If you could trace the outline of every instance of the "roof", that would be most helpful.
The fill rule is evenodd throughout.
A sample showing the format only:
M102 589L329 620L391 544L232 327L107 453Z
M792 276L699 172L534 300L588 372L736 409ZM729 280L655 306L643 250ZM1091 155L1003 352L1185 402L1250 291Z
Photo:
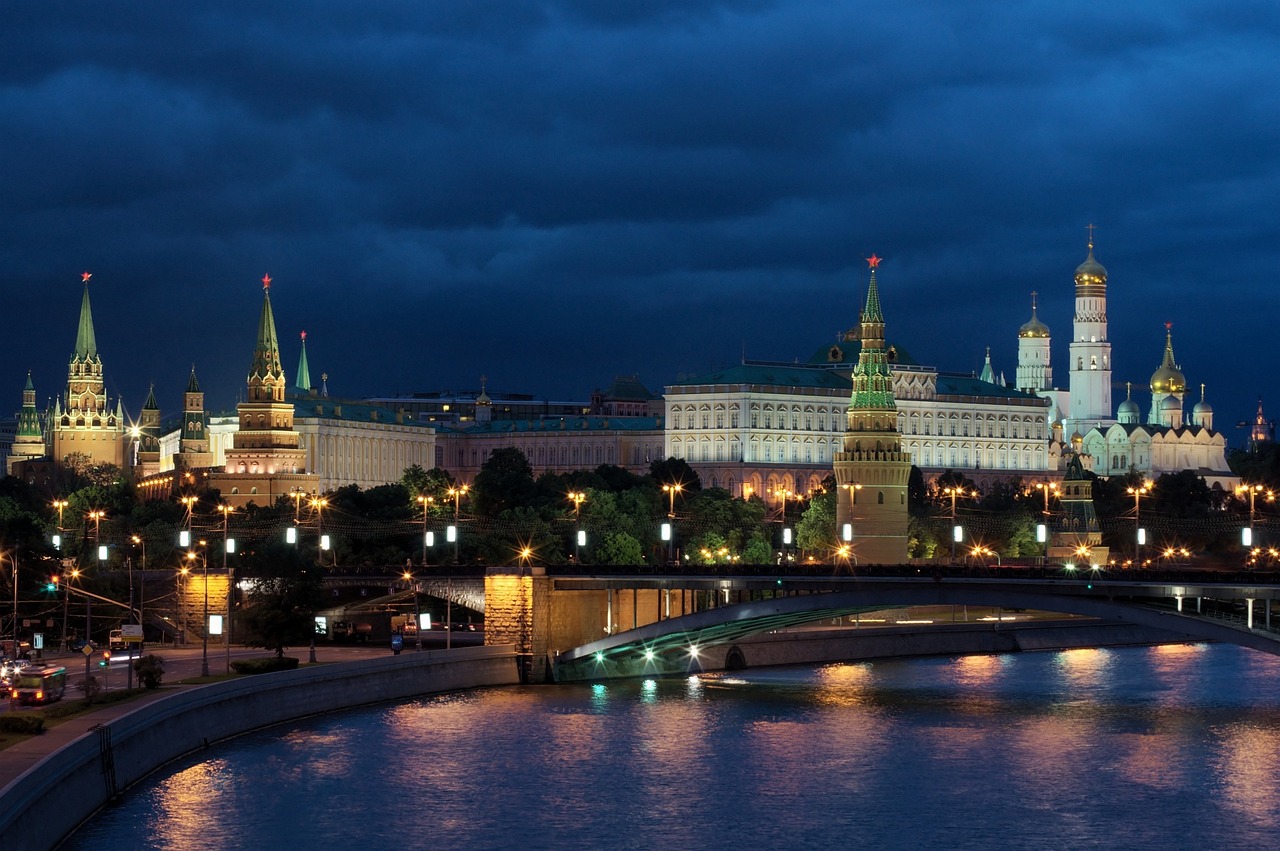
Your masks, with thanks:
M580 416L550 417L527 420L502 420L470 424L456 430L469 435L500 434L535 432L586 431L624 431L639 432L648 431L661 432L664 428L660 417Z
M741 384L820 388L851 391L852 384L849 378L834 370L817 368L804 364L781 364L745 362L722 370L673 382L668 387L708 385L737 385Z
M829 366L856 364L861 350L860 329L852 329L834 342L824 344L817 348L807 361L808 364ZM897 355L892 363L916 366L920 365L903 347L891 341L886 341L886 350L891 350Z
M384 406L314 395L296 395L291 393L286 395L286 400L294 405L294 420L319 418L355 422L373 422L427 428L434 428L435 424L427 421L413 418L412 414L406 415L401 422L397 420L397 412Z
M604 398L612 400L629 401L650 401L660 398L640 382L637 375L615 377L614 381L603 393Z
M940 395L973 396L1011 398L1038 400L1042 399L1034 394L984 381L970 375L940 372L937 376L936 393ZM1048 400L1043 400L1047 406Z

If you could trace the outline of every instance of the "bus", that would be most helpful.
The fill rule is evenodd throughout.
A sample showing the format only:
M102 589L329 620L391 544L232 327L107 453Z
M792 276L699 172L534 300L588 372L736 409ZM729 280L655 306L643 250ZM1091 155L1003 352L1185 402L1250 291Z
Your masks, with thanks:
M28 667L21 670L11 688L11 698L20 704L40 704L53 702L62 698L66 685L66 671L64 667L48 666L50 667Z

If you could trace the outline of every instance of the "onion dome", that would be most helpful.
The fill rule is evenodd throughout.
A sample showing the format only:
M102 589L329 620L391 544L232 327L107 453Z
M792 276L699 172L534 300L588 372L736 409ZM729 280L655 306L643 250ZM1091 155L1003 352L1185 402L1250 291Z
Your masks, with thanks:
M1050 337L1050 329L1038 319L1036 307L1036 293L1032 291L1032 314L1030 320L1022 325L1019 329L1018 334L1019 338L1046 338Z
M1076 287L1076 297L1105 297L1107 278L1107 270L1094 258L1092 237L1088 244L1088 254L1086 260L1076 268L1074 275Z
M1131 383L1126 383L1126 389L1127 393L1126 398L1118 407L1117 412L1117 418L1120 423L1125 424L1137 424L1140 420L1141 414L1139 406L1131 399Z
M1150 387L1152 394L1172 394L1186 392L1186 382L1185 377L1178 367L1174 359L1171 337L1171 323L1166 323L1166 344L1161 366L1154 372L1151 379Z
M1205 401L1205 386L1202 382L1200 386L1201 392L1201 399L1193 407L1193 415L1199 419L1206 415L1210 415L1214 412L1211 405Z
M1181 404L1175 396L1166 396L1159 405L1162 412L1179 412L1181 409Z

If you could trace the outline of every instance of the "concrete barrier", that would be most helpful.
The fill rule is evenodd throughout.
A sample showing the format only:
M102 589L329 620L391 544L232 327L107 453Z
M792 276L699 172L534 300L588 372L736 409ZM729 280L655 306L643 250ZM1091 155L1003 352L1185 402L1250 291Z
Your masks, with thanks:
M109 800L162 765L215 742L268 726L322 713L441 692L485 686L513 685L519 682L514 646L501 646L418 652L237 678L184 691L144 705L107 722L46 757L0 791L0 832L6 851L52 848Z

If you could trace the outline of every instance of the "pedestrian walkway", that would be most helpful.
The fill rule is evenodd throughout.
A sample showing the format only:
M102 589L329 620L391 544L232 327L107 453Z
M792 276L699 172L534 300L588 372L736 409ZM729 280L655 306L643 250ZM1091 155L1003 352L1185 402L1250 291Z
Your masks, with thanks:
M131 700L115 703L63 721L52 727L48 727L40 734L29 738L0 751L0 797L4 794L10 784L30 768L51 754L89 732L94 725L106 722L124 715L148 703L197 686L176 686L163 686L153 692L143 694Z

